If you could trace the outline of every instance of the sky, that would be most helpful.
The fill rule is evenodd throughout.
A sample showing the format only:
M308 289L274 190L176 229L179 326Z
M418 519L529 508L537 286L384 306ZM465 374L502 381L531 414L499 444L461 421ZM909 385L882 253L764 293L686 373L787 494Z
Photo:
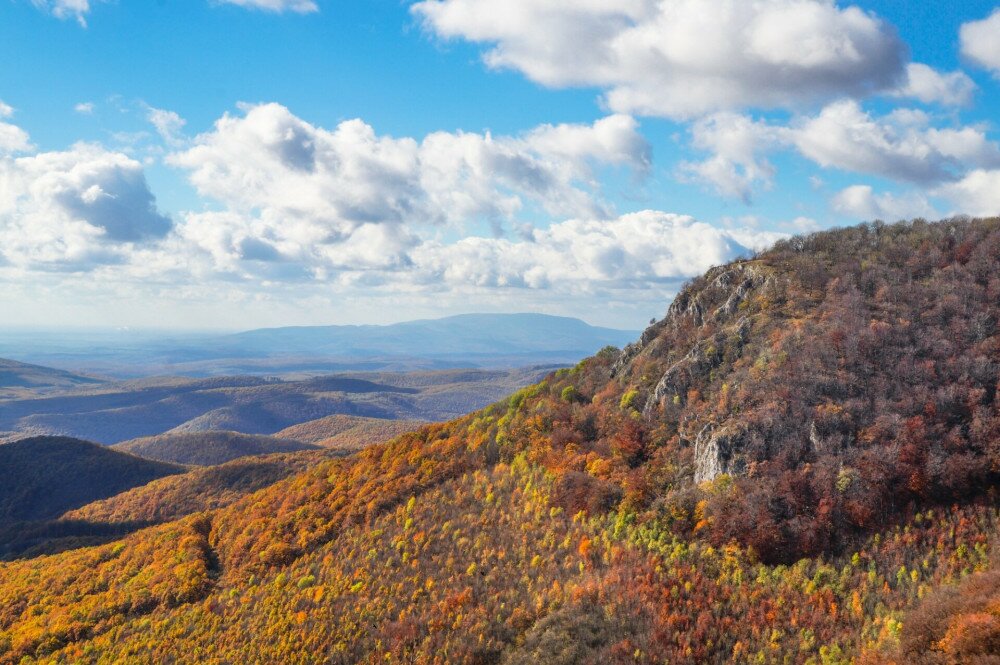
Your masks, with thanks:
M155 0L0 0L0 326L232 329L343 323L382 323L467 312L546 312L619 328L637 328L663 312L684 281L715 265L766 247L782 237L866 221L1000 215L1000 9L994 0L940 3L881 0L852 4L818 0Z

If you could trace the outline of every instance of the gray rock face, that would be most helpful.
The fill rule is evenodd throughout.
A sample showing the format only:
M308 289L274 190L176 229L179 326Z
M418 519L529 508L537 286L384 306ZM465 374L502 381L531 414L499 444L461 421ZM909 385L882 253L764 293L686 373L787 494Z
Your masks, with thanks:
M694 482L699 483L712 480L722 474L739 475L745 472L745 462L741 454L743 446L744 432L733 426L717 427L709 423L698 434L695 441L695 463Z
M670 305L664 319L656 322L645 330L638 341L626 346L612 367L611 376L619 376L639 354L656 339L665 327L678 325L682 320L689 320L696 326L701 327L710 320L721 321L735 314L741 304L751 292L767 284L770 279L760 268L751 263L742 263L714 269L708 273L709 283L699 289L688 288L681 292ZM719 302L723 303L711 312L709 303Z
M729 345L742 346L747 340L751 326L750 319L743 317L730 327L694 346L685 357L668 368L649 397L644 409L644 414L648 417L654 416L657 409L662 407L676 396L681 400L686 399L687 390L694 377L710 371L720 364Z
M724 363L726 357L736 356L749 339L752 327L752 319L740 315L742 304L756 292L768 286L774 277L757 263L750 261L714 268L704 277L683 290L670 305L665 318L651 325L637 342L625 347L612 368L612 376L628 376L633 361L645 352L657 355L669 353L676 360L676 349L660 349L658 339L668 330L693 325L700 337L680 359L673 362L664 372L646 399L643 411L645 418L654 419L669 403L685 403L690 386ZM746 472L747 433L737 425L704 425L698 430L699 424L689 422L686 428L689 432L699 432L688 440L694 442L696 483L711 480L722 474L740 475Z

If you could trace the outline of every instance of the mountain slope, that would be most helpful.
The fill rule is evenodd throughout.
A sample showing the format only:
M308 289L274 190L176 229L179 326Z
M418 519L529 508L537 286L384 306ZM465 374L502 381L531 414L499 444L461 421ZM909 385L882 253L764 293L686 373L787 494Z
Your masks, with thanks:
M383 442L422 426L424 422L413 420L391 420L342 415L334 415L328 417L307 422L287 428L276 433L275 437L295 440L316 445L324 448L349 451L359 450L366 446Z
M184 472L181 467L143 459L79 440L55 437L36 437L0 446L0 523L24 520L40 520L56 517L66 511L166 476Z
M234 503L241 498L315 466L334 455L325 451L306 451L293 453L241 458L214 466L193 469L183 474L169 476L66 512L59 519L65 522L79 521L94 524L156 524L172 521L196 513L214 510Z
M99 379L80 375L60 370L3 359L0 359L0 399L40 393L55 390L62 390L85 386L96 386L103 382Z
M137 439L114 445L113 449L148 459L177 464L204 466L218 465L241 457L265 455L315 449L313 445L284 438L256 435L250 435L227 431L207 431L194 433L173 433Z
M485 409L319 465L218 510L134 534L119 543L36 561L0 565L0 662L19 662L24 655L68 663L78 659L161 661L564 663L876 662L913 643L919 599L991 567L997 546L998 403L1000 220L861 227L794 239L756 257L712 270L686 287L662 320L621 353L609 349ZM961 654L991 652L990 621L975 604L950 608L980 632L959 629ZM924 646L945 663L957 639Z

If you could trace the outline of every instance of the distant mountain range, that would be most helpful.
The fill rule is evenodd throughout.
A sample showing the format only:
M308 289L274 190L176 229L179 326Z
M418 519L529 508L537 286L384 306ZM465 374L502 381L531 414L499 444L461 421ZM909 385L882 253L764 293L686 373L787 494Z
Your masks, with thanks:
M139 333L17 333L0 330L0 357L117 378L134 378L158 375L211 376L242 374L303 376L320 373L352 371L404 371L471 367L486 368L508 368L536 364L573 364L608 345L621 346L635 338L638 332L592 326L578 319L537 314L469 314L437 319L420 320L388 325L353 325L262 329L223 335L183 335Z
M52 390L62 390L84 386L93 386L101 383L101 379L74 374L69 372L36 365L28 364L0 358L0 399L6 398L17 397L30 393L35 394Z
M63 391L0 399L0 441L34 435L72 436L104 444L110 444L167 433L195 433L224 430L252 434L274 434L291 426L338 414L380 419L433 421L450 419L497 401L514 390L537 381L560 365L546 365L513 370L485 370L471 369L400 373L329 374L294 380L255 376L196 378L155 378L97 384ZM325 444L352 447L349 440ZM342 433L333 430L322 439Z
M593 353L606 345L623 345L634 339L636 332L592 326L578 319L537 314L469 314L438 319L420 320L383 326L369 325L356 326L292 327L256 330L217 339L219 346L243 353L272 355L276 353L300 355L313 354L336 356L376 357L391 356L452 359L536 358L540 354L552 354L560 359L575 358L581 354Z

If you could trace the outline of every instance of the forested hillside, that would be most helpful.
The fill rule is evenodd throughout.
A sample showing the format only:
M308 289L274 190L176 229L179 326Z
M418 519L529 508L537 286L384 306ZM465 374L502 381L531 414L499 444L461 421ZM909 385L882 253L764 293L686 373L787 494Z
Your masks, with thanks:
M21 520L35 520L55 517L66 511L147 483L158 478L183 472L183 468L114 451L86 442L73 439L53 437L36 437L0 446L0 524Z
M181 432L141 438L114 445L114 449L149 459L178 464L205 466L221 464L243 457L317 449L314 445L284 438L225 431Z
M346 458L325 461L234 503L131 534L121 542L0 566L0 663L44 662L531 663L990 663L997 658L1000 618L994 590L998 519L1000 333L1000 220L864 226L788 240L753 258L716 268L687 285L665 316L622 352L611 348L483 410L444 424L429 425Z
M307 422L287 428L275 434L276 436L314 444L324 448L347 451L356 451L374 443L381 443L404 433L418 428L424 424L420 421L410 420L391 420L342 415L334 415L329 417Z

